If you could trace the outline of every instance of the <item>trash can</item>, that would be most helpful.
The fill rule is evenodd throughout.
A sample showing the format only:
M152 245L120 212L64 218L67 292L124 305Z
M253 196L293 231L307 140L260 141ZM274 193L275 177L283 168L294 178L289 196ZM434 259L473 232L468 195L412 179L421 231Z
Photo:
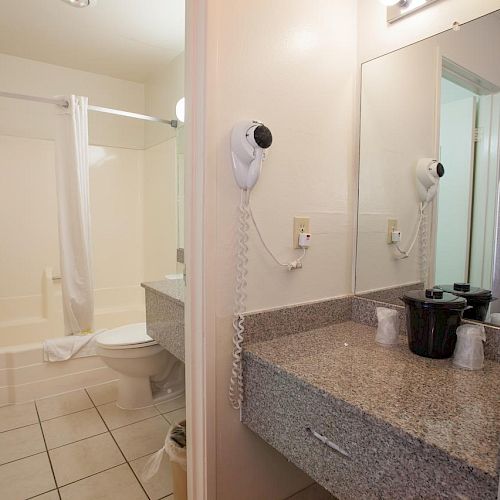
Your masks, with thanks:
M163 457L163 453L167 454L170 460L173 484L173 491L175 500L187 500L187 468L186 445L186 420L171 426L166 437L164 447L154 454L146 463L141 476L143 480L148 481L158 472Z
M179 423L171 427L167 436L166 447L166 452L170 459L172 472L174 496L175 500L188 500L187 489L187 469L186 446L186 420Z
M467 306L467 302L464 298L447 293L440 289L429 289L425 290L415 290L406 292L402 299L406 306L406 312L407 332L409 347L412 352L421 356L432 358L447 358L452 356L457 339L456 331L461 322L462 313Z
M469 307L463 314L463 318L485 322L489 308L491 302L497 300L492 294L491 290L484 289L477 287L473 287L468 283L455 283L452 285L439 285L437 288L441 289L446 292L462 297L466 299Z

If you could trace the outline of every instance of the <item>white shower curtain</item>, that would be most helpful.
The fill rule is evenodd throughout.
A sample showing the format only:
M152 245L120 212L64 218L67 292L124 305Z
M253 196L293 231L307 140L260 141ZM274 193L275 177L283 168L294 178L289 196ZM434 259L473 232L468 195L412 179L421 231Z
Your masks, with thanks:
M65 331L66 335L85 333L93 331L94 308L93 285L91 257L90 208L88 142L88 98L73 95L65 98L69 103L68 109L61 108L57 114L56 149L56 167L60 261L62 280L62 291Z

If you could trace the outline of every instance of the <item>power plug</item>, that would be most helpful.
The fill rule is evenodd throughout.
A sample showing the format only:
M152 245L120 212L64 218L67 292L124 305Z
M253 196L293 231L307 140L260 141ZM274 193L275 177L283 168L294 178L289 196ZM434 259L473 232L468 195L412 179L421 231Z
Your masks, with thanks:
M299 247L304 249L309 247L311 243L311 233L300 233L298 239L298 245Z
M394 243L399 243L401 240L401 231L397 229L393 229L391 233L391 242Z

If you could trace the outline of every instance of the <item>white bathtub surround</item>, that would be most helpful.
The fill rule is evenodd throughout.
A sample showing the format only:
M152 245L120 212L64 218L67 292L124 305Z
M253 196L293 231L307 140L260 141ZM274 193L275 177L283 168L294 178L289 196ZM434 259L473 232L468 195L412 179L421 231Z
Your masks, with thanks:
M43 355L44 361L55 362L65 361L71 358L87 357L96 355L96 344L98 336L106 330L101 330L93 334L79 335L75 335L58 338L43 340Z
M36 343L2 348L0 350L0 393L0 406L13 403L22 403L75 390L82 387L105 383L117 379L119 375L111 369L97 356L92 356L67 360L55 363L43 361L43 348L42 343Z
M66 98L69 104L65 111L62 107L57 116L56 152L55 158L58 205L58 219L63 302L65 333L69 335L93 331L94 317L93 281L91 257L90 208L88 118L88 98L73 95Z

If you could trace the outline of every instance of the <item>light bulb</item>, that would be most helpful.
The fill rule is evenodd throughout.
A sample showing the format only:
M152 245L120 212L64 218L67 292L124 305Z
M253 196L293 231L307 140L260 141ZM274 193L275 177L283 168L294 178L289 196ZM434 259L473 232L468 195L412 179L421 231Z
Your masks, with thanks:
M97 0L62 0L66 3L74 7L81 8L89 7L94 6Z
M400 0L379 0L379 2L383 5L387 7L396 5L400 3Z
M179 121L184 122L185 120L185 98L183 97L177 102L176 107L176 116Z

